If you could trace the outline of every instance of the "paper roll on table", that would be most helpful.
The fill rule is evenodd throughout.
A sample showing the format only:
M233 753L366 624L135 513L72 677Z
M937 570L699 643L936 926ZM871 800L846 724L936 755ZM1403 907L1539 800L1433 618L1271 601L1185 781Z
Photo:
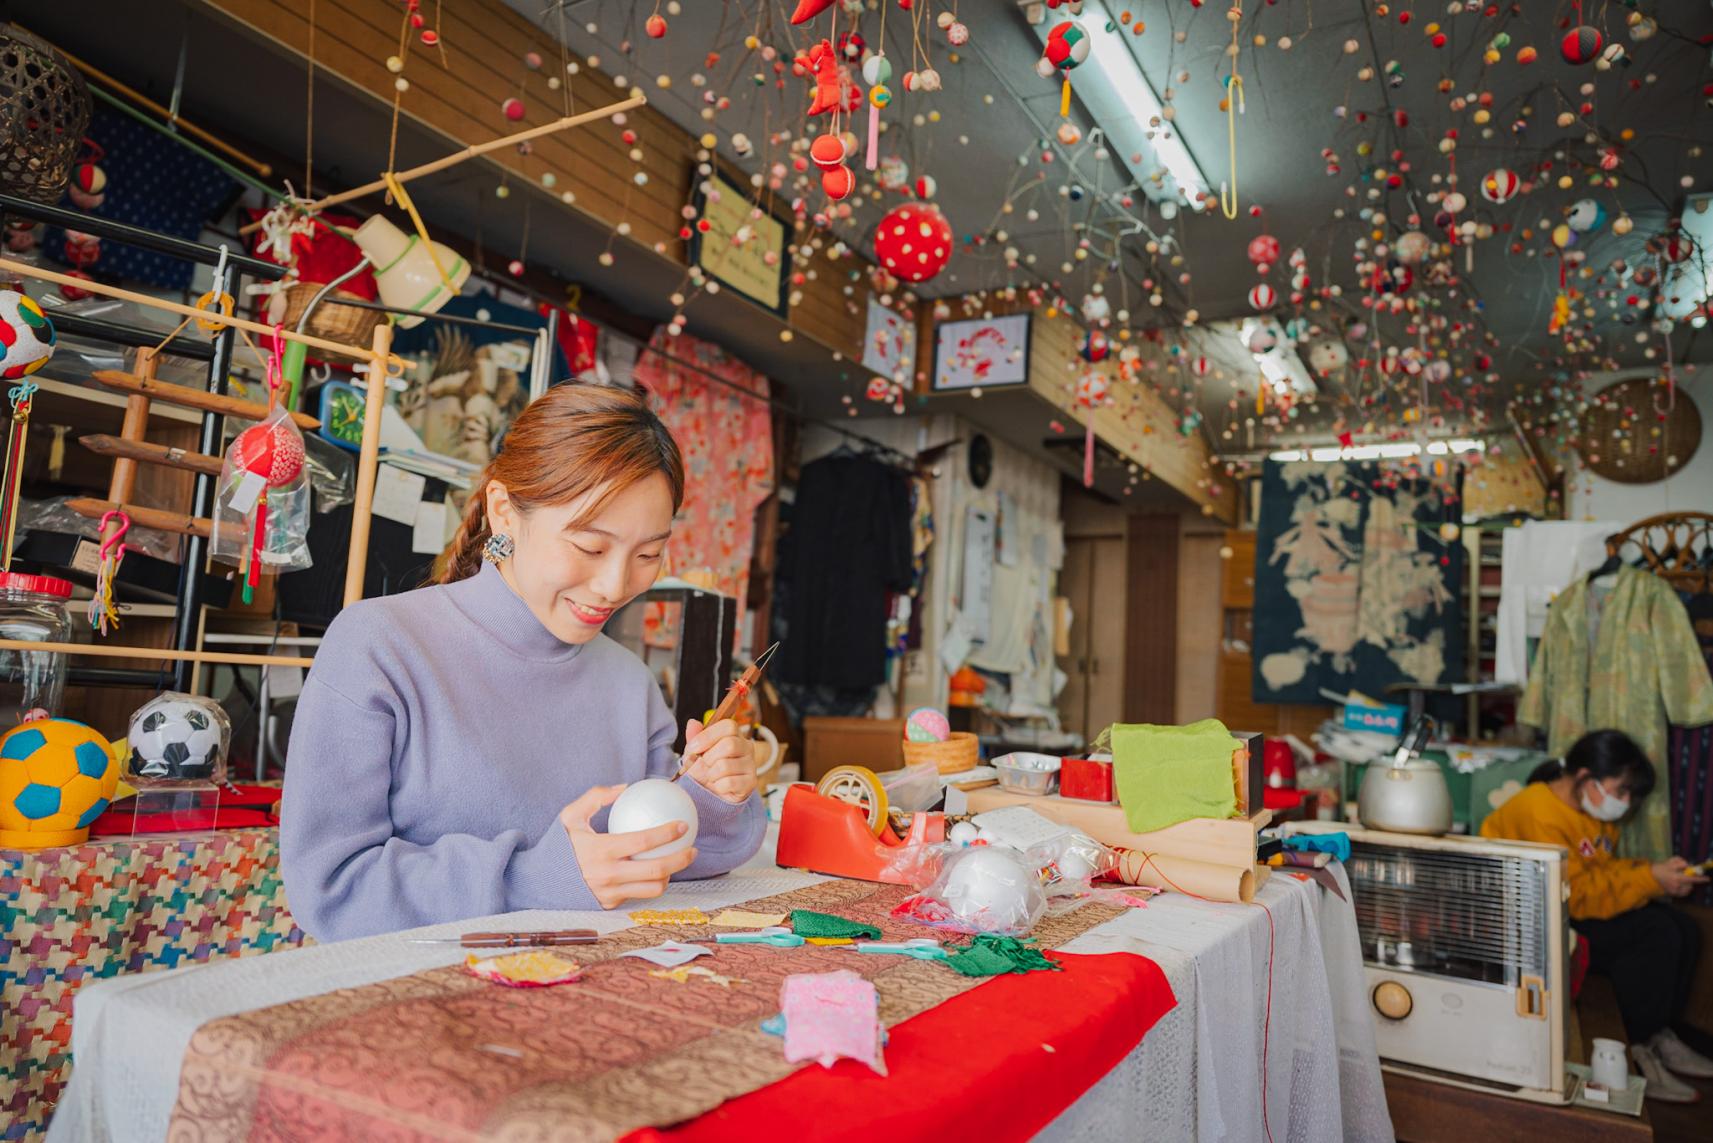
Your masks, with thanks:
M1125 883L1169 891L1178 891L1215 901L1248 903L1253 900L1256 888L1255 872L1251 867L1228 866L1121 848L1116 848L1119 862L1116 874Z

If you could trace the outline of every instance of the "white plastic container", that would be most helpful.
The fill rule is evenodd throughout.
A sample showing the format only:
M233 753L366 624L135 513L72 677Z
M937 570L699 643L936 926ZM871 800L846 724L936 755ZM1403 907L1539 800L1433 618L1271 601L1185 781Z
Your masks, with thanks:
M1062 763L1059 757L1031 752L1015 752L993 760L992 765L997 769L999 784L1003 789L1013 792L1034 795L1045 795L1053 792Z

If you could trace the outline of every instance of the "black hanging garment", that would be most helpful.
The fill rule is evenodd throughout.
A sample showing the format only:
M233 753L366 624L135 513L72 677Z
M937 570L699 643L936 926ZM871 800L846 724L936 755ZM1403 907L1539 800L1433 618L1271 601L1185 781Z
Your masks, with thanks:
M787 532L781 540L776 578L789 587L781 593L785 637L772 672L783 683L844 689L876 687L886 680L888 593L908 590L912 580L911 499L907 474L865 456L839 452L803 466Z

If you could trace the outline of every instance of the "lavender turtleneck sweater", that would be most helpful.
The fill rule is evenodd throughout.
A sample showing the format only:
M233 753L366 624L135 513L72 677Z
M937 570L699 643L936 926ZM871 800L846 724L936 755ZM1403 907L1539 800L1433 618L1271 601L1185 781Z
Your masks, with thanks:
M673 772L676 728L651 673L634 655L603 635L582 646L563 644L541 624L495 569L485 564L479 574L461 582L358 603L343 610L329 629L299 699L287 760L281 831L282 866L290 907L298 923L319 941L337 940L518 909L598 909L558 816L562 808L593 786L626 783ZM699 812L698 858L679 878L702 878L726 872L747 860L759 847L767 820L758 796L733 806L686 778ZM604 808L593 825L605 830Z

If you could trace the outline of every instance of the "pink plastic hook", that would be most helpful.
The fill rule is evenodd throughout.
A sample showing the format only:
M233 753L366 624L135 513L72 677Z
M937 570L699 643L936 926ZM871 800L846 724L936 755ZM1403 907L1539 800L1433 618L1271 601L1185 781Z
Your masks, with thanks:
M118 555L122 558L126 550L122 540L131 525L130 517L121 510L113 510L105 513L100 520L99 530L103 537L99 552L100 559L106 559L114 545L118 545ZM120 528L111 536L106 536L107 526L117 516Z
M282 363L284 340L281 336L282 327L277 324L273 327L270 356L266 364L266 381L270 396L283 385L283 367Z

